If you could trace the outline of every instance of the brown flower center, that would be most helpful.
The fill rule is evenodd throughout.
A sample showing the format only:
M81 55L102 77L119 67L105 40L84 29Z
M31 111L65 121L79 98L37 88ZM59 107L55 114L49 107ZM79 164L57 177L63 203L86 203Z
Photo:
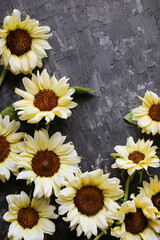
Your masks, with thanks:
M6 141L5 137L0 136L0 162L3 162L4 160L8 155L10 151L9 147L9 143Z
M158 192L158 193L152 196L152 200L153 204L158 210L159 212L160 210L160 192Z
M126 232L127 231L133 234L137 234L142 232L147 226L147 219L143 213L141 209L142 208L137 208L137 211L133 213L131 212L126 214L125 216L125 220L124 220L126 228Z
M149 115L152 119L153 120L158 121L159 123L160 119L160 104L155 105L157 104L155 104L151 106L149 110Z
M44 151L38 151L37 153L32 160L32 167L34 172L38 175L42 177L50 177L54 175L59 169L60 165L60 162L58 157L55 153L51 151L46 150Z
M130 153L128 157L130 159L128 160L132 160L134 163L138 164L140 161L144 160L145 156L144 154L138 151L133 151L135 152Z
M88 216L92 216L95 215L102 209L103 205L103 195L101 190L94 186L85 186L78 190L77 191L76 196L74 200L75 204L78 209L79 212Z
M41 111L50 111L56 107L58 103L58 98L53 91L49 90L44 90L42 91L41 91L35 95L34 104L34 106L38 108Z
M24 228L30 228L30 229L38 223L39 215L37 211L33 208L29 207L25 208L23 208L19 210L18 215L18 221L20 225Z
M27 31L19 29L18 29L14 31L11 31L7 37L7 46L10 50L12 54L14 54L18 56L22 55L30 50L31 48L32 39L31 38Z

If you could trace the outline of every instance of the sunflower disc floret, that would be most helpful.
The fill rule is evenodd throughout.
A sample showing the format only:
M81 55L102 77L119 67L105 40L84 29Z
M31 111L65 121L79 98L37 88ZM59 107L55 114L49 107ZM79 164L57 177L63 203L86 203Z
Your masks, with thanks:
M148 134L152 133L152 135L156 135L154 134L159 133L160 135L160 99L157 94L152 92L153 91L147 91L145 94L144 98L140 97L139 98L141 99L142 103L142 105L141 105L136 108L132 109L131 113L132 113L133 116L132 119L137 121L138 126L141 128L142 128L142 132L146 132Z
M35 131L33 139L29 134L25 134L23 147L22 152L17 158L17 168L23 168L26 170L20 172L17 177L17 179L26 179L28 184L30 182L35 182L35 187L33 195L36 197L40 198L44 195L46 197L50 197L53 192L57 195L60 188L64 183L66 178L74 176L74 172L76 172L78 167L78 163L80 162L81 158L77 154L76 150L71 142L64 144L66 137L62 136L60 132L57 132L49 138L48 132L44 129L39 131Z
M124 202L121 206L117 211L117 219L120 223L120 226L117 226L111 229L111 235L121 239L122 240L126 240L130 239L141 240L152 239L159 240L160 226L160 220L156 219L155 210L155 209L152 203L149 198L146 197L144 193L140 193L135 197L133 193L131 196L131 200Z
M147 140L145 143L144 139L140 139L135 143L133 139L133 137L129 137L127 140L126 146L122 146L118 145L114 148L117 153L110 154L116 158L116 162L112 165L112 168L115 168L126 169L129 175L132 175L135 171L143 169L147 171L148 167L155 167L153 168L159 167L159 160L156 154L156 150L157 148L156 146L152 146L153 142L154 141Z
M78 170L75 177L69 178L68 182L64 185L67 186L59 192L58 196L57 203L61 205L59 208L59 214L62 215L67 213L67 217L62 218L66 221L70 223L71 230L77 228L77 236L79 236L84 232L88 239L93 235L97 236L97 229L105 231L109 226L113 224L114 215L113 213L118 207L118 203L114 202L123 196L123 190L120 190L119 179L115 178L109 178L109 174L103 174L103 170L96 170L88 173L88 172L83 173L79 170Z
M8 235L9 239L19 240L24 239L24 240L33 239L43 240L44 238L44 233L52 235L55 231L55 224L51 221L48 219L55 219L59 216L53 212L57 208L54 206L49 204L50 200L45 198L40 198L42 199L33 198L31 201L29 197L26 193L22 191L20 194L13 195L8 195L6 198L9 205L9 211L4 214L3 219L6 221L11 223L9 227Z
M42 73L37 72L37 76L32 73L32 79L27 78L23 78L23 83L25 87L26 91L16 88L15 92L24 99L18 101L13 104L16 110L19 110L18 114L20 115L20 120L27 120L28 123L37 123L44 117L47 123L48 123L52 120L57 116L61 118L66 119L73 113L69 110L77 106L77 103L73 102L71 96L75 91L73 88L69 89L69 84L67 84L68 79L66 77L62 77L58 82L54 74L51 79L45 68Z
M46 26L39 26L39 22L34 19L30 19L29 14L24 21L21 21L21 15L20 10L14 9L13 14L4 18L3 27L0 31L0 55L2 55L0 61L1 64L4 65L4 68L8 69L15 74L21 73L21 72L25 74L32 73L32 70L37 66L42 68L42 58L47 57L45 50L51 49L51 47L46 40L48 38L52 35L47 33L50 31L50 27Z

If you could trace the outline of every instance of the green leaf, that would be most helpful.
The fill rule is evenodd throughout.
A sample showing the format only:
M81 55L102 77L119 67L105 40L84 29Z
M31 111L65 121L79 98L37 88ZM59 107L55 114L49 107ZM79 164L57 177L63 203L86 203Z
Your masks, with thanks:
M121 226L122 224L120 221L116 220L115 222L115 226Z
M1 113L2 117L6 117L4 116L9 115L11 121L12 120L19 120L17 112L13 106L11 104L10 106L4 109Z
M133 116L131 112L127 114L124 118L125 120L133 124L137 125L137 121L133 120L132 119Z
M71 89L71 88L75 89L75 93L80 94L84 93L95 92L95 90L87 88L83 88L75 86L68 88Z

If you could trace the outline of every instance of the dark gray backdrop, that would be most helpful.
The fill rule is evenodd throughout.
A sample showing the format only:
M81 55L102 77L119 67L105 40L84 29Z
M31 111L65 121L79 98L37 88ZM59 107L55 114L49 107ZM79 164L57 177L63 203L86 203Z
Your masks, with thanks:
M76 97L76 101L80 104L73 110L73 116L66 120L56 119L55 123L50 131L50 134L58 130L67 135L69 140L73 141L79 155L83 156L81 164L82 171L89 171L98 168L103 168L105 172L112 172L111 176L121 177L120 171L111 169L111 164L115 161L110 155L114 150L114 146L118 144L125 145L127 136L133 136L136 141L140 137L142 137L141 130L136 126L131 125L123 120L123 116L140 103L136 95L143 96L146 90L152 90L160 95L159 85L160 65L160 36L159 32L160 24L160 0L154 0L50 0L0 0L0 27L2 27L4 18L7 14L7 10L11 13L15 7L20 10L23 18L28 14L33 18L39 20L42 25L47 25L51 27L52 35L49 40L53 50L48 51L49 58L43 60L44 67L48 70L49 73L55 72L58 79L65 75L70 78L70 84L95 89L96 93L88 95ZM9 182L4 184L0 182L0 239L4 239L6 233L2 233L7 225L2 219L3 214L7 211L7 205L5 197L9 194L24 190L28 193L30 188L26 187L25 181L17 181L13 175ZM18 97L14 92L14 88L18 87L22 88L21 80L23 75L15 76L8 72L4 82L0 89L0 111L18 99ZM55 221L57 231L53 236L49 236L48 239L64 240L69 239L77 239L75 231L70 232L67 224L60 218ZM34 125L27 126L23 123L23 127L30 135L34 129ZM155 142L159 146L159 136L154 136ZM158 174L159 170L153 170L149 172ZM121 178L123 186L125 181L125 176ZM147 139L148 135L142 135ZM114 239L108 237L102 239Z

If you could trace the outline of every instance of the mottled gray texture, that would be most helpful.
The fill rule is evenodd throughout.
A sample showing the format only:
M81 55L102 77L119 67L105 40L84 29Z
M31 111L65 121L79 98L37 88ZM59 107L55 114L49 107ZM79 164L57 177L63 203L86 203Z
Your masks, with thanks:
M140 103L136 95L143 96L146 90L152 90L160 95L159 85L160 65L160 36L159 32L160 28L160 1L156 0L73 0L67 1L63 0L0 0L0 26L2 26L4 17L15 8L20 9L24 18L28 12L32 18L39 20L41 24L50 26L53 34L49 41L54 50L48 51L49 57L43 61L45 67L50 73L55 72L58 79L65 75L70 78L71 85L94 88L97 93L86 96L78 97L75 100L80 104L73 111L72 117L66 120L61 120L57 119L50 132L51 133L58 130L67 135L69 140L73 141L79 154L83 156L81 164L82 170L92 170L96 168L102 168L107 172L112 172L111 176L120 176L119 170L112 170L111 165L114 161L110 155L114 150L114 146L119 144L124 145L127 137L132 135L136 140L142 136L140 129L136 126L131 125L123 120L123 116ZM29 188L25 186L25 181L16 181L13 176L6 184L0 183L0 237L2 240L6 234L1 234L7 224L1 219L7 208L7 204L5 198L6 195L24 190L29 192ZM5 81L0 89L1 100L0 103L0 111L18 99L14 91L14 87L22 87L21 79L23 75L15 76L8 71ZM55 221L57 230L54 236L49 236L48 239L64 240L69 239L77 239L75 231L70 232L68 225L61 220ZM155 136L156 144L160 146L159 137ZM30 127L26 127L28 133L31 133ZM123 185L126 178L122 178ZM144 135L146 139L149 137ZM151 172L159 172L151 170Z

